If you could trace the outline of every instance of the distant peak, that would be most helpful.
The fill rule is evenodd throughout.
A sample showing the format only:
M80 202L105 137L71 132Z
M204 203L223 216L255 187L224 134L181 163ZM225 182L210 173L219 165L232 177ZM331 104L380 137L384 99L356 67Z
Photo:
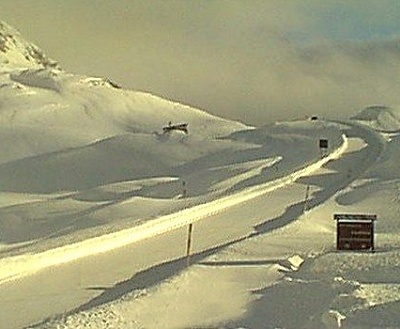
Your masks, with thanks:
M39 47L32 43L25 40L17 30L4 22L0 21L0 66L4 66L26 68L38 67L53 68L58 68L58 63L47 57Z
M400 132L400 108L394 108L383 105L373 105L365 108L354 116L351 118L353 119L365 122L370 126L380 131L387 132Z

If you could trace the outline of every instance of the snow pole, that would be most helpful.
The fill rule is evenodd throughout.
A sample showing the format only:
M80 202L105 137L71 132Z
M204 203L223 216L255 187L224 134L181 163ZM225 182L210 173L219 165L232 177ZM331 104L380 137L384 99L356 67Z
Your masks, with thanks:
M186 251L186 256L187 266L191 265L190 264L190 257L191 245L192 239L193 223L190 223L188 226L187 246Z
M186 182L184 180L182 183L182 198L186 198L187 196Z
M310 185L307 185L306 190L305 198L304 202L303 213L305 213L306 209L307 211L309 198L310 189Z
M192 240L193 223L190 223L188 226L187 240L186 251L186 260L187 264L185 265L189 266L190 264L190 256ZM184 180L182 183L182 198L184 198L184 200L187 196L187 190L186 183Z

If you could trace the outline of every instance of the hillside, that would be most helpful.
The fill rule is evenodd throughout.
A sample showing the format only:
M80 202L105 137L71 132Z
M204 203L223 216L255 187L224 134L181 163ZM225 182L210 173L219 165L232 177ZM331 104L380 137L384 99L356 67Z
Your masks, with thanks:
M1 69L3 70L7 67L36 68L34 67L58 67L57 62L47 57L39 47L34 44L23 39L19 32L15 29L4 22L0 22L0 57Z
M367 125L371 126L374 129L384 132L390 133L394 133L400 131L400 109L396 108L393 108L381 105L376 105L367 107L351 118L353 119L362 122Z

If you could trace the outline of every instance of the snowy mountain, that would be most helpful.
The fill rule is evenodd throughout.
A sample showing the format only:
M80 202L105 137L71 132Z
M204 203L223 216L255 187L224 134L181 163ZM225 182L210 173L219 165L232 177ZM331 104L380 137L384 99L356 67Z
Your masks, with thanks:
M39 328L307 328L398 328L400 295L399 268L399 193L398 162L400 158L399 115L397 110L382 106L369 107L347 121L313 119L282 122L256 127L218 117L201 110L146 93L123 89L108 78L90 77L67 73L36 46L24 40L18 32L4 23L0 24L0 188L0 329ZM335 250L336 230L333 213L377 213L376 253L356 252L341 253ZM193 240L190 246L188 239L188 224L193 224ZM182 123L189 131L178 129ZM321 147L321 139L329 144Z
M37 68L39 67L54 68L58 67L57 62L47 57L35 44L25 41L17 30L5 23L0 21L0 61L2 69L6 67Z
M400 108L393 108L381 105L376 105L374 106L370 106L364 109L354 116L353 115L352 119L361 121L365 124L369 125L373 128L380 131L385 132L396 132L400 131Z
M5 24L1 24L1 56L0 95L1 99L0 110L1 139L7 142L0 145L0 163L7 163L11 161L30 157L33 162L41 155L46 154L49 160L57 158L59 151L66 157L72 153L93 153L93 150L116 147L131 144L125 153L127 157L141 154L141 167L145 167L152 176L151 168L165 163L167 166L198 157L203 150L195 144L245 128L244 125L215 117L207 113L178 103L165 100L149 94L120 89L107 79L73 75L61 70L55 62L48 59L39 48L23 40L17 32ZM179 132L164 135L162 128L169 123L189 123L190 138L188 143L194 142L194 147L181 158L177 154L184 145L180 142L183 137ZM154 156L159 157L162 161L155 161ZM54 188L64 189L55 183ZM106 157L109 163L113 157ZM74 169L79 175L79 168Z

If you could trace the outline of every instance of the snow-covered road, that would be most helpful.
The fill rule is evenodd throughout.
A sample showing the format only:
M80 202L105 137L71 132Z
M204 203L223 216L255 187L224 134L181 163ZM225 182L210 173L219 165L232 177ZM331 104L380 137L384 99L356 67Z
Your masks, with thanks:
M63 277L74 277L74 290L69 287L59 288L54 278L42 283L44 301L38 303L37 313L32 312L32 318L20 322L26 324L41 320L44 316L67 311L94 294L86 289L82 294L82 275L76 273L77 268L86 273L81 266L87 267L90 262L103 257L109 261L111 256L114 260L106 263L107 268L106 283L121 281L121 277L128 277L134 270L126 267L126 259L132 251L137 257L136 248L146 254L141 248L148 248L152 241L151 237L158 236L158 245L167 245L176 240L176 235L185 237L185 226L189 223L211 217L217 217L218 213L243 206L251 200L260 200L263 195L293 182L312 173L333 159L337 159L345 150L349 143L344 136L342 146L327 156L307 167L280 179L247 189L241 192L201 205L159 218L130 229L88 240L75 244L33 255L25 255L1 260L1 270L2 288L0 294L13 290L13 296L21 296L19 300L10 300L0 312L4 315L3 319L7 318L7 310L16 306L29 303L30 298L24 293L24 288L42 280L51 272L63 271ZM365 129L353 126L353 135L360 135L374 150L376 157L380 154L380 142L376 139L373 143L374 134L365 136ZM160 254L154 252L154 247L150 247L151 252L147 253L148 259L138 261L136 265L136 271L140 270L141 266L148 267L160 262L160 259L153 258ZM251 223L246 222L239 224L247 227L245 231L239 228L223 241L228 243L245 235L251 233ZM48 304L67 289L69 294L78 294L67 300L64 305L50 306ZM161 259L173 259L179 256L183 252L162 250L164 254ZM204 245L203 250L212 249L221 244L221 239L217 237L215 245ZM86 278L84 284L91 286L92 279ZM9 316L8 325L16 322ZM211 234L223 235L222 231L215 231ZM96 275L96 282L101 281L101 275ZM352 180L359 174L353 170ZM43 303L47 304L47 309L43 308ZM260 221L254 219L253 225ZM97 270L102 267L96 264ZM115 266L114 272L109 269ZM19 294L14 292L15 287ZM358 161L364 161L361 157ZM76 289L80 290L79 294Z
M76 259L90 256L97 253L103 253L145 239L182 227L228 208L277 189L313 172L321 167L328 162L339 157L345 150L347 146L347 138L343 134L343 143L340 147L321 159L311 164L306 167L281 178L266 183L261 185L248 188L243 191L200 205L185 209L181 211L154 219L132 228L94 238L32 255L24 255L0 259L0 284L11 280L15 280L40 270L47 267L59 265Z

